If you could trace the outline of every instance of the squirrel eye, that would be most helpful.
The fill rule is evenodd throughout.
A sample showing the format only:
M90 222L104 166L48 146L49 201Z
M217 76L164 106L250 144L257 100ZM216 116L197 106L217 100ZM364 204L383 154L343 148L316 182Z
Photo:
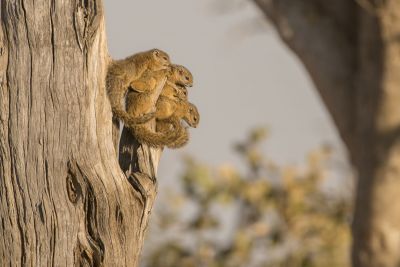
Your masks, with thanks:
M168 60L168 59L165 55L163 58L164 60Z

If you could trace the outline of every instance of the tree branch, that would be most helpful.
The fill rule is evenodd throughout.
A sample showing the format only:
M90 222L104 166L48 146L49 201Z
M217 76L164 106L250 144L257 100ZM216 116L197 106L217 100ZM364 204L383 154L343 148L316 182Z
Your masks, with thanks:
M349 148L353 146L353 119L351 115L353 110L354 102L354 83L353 79L356 68L356 45L341 29L339 25L345 23L346 19L342 18L332 19L336 9L325 9L325 3L323 6L320 1L266 0L254 0L255 4L262 10L267 17L275 26L281 38L295 53L303 63L308 71L335 123L343 140ZM353 28L350 24L348 28Z

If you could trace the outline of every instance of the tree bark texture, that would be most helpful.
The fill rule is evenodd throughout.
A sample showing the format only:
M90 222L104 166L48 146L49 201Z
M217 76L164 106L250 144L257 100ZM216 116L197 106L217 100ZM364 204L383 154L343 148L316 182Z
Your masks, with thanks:
M77 0L65 1L43 0L2 0L1 8L0 61L0 266L137 266L149 214L156 192L155 174L160 152L137 145L138 154L131 159L131 164L136 166L132 178L127 179L118 163L112 139L112 115L105 87L105 79L109 57L107 51L102 0Z
M341 136L348 149L354 167L358 174L358 182L354 216L352 228L353 234L353 266L358 267L400 267L400 88L400 2L396 0L359 0L355 1L339 0L335 1L313 0L304 1L288 0L253 0L275 26L282 39L303 62L334 121Z

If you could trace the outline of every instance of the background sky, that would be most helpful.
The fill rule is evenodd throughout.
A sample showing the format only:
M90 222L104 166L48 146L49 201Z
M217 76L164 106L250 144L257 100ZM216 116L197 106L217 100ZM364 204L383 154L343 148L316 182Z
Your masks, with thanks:
M343 159L343 148L331 121L318 96L307 74L298 60L281 42L258 9L248 0L170 0L166 1L146 0L137 1L129 0L118 1L104 0L109 50L112 57L116 59L122 58L137 52L154 48L159 48L169 53L173 62L187 67L192 71L195 80L194 87L189 89L189 100L198 106L201 116L199 128L191 130L191 141L184 149L165 151L162 157L158 175L161 186L166 183L179 172L181 157L186 154L194 155L199 160L214 165L228 162L236 164L241 164L232 151L233 143L243 139L251 128L257 126L267 126L270 130L270 136L264 148L269 157L280 163L289 164L301 164L308 152L326 143L332 145L339 159Z

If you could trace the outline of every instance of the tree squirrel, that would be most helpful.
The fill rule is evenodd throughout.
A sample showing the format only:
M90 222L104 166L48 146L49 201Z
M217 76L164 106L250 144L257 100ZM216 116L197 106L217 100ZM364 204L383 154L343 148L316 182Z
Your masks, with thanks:
M148 51L138 53L121 60L112 61L108 69L107 77L106 81L107 89L114 118L122 120L125 123L130 125L142 123L149 121L155 115L151 113L147 114L142 114L138 117L130 115L125 111L123 103L124 97L130 85L146 74L148 77L153 72L161 71L167 69L170 65L170 59L167 53L158 49L153 49Z
M175 84L174 84L167 80L166 84L165 84L163 89L160 95L168 98L174 100L181 99L179 100L187 101L188 99L188 94L187 90L185 86L178 86Z
M193 77L190 71L186 67L179 65L173 64L168 67L167 78L167 83L172 85L174 84L181 87L193 87ZM143 74L141 78L132 82L130 85L133 90L140 93L148 92L154 90L154 87L157 80L157 76L151 71ZM167 89L164 87L161 94L163 94Z
M156 92L155 88L160 84L162 78L166 77L168 84L186 86L192 86L193 82L193 77L189 70L182 66L178 65L171 65L169 69L155 72L150 72L146 73L139 79L132 82L133 91L128 93L127 100L127 111L130 116L137 117L143 116L143 114L150 112L154 109L156 109L155 101L152 101ZM154 147L164 146L172 142L178 138L178 133L173 129L168 129L164 132L154 132L146 127L145 125L138 125L134 123L126 123L126 127L130 129L138 141ZM168 86L165 85L161 92L167 95L170 93L164 91ZM176 123L173 128L178 128L179 127ZM177 92L174 90L170 92Z
M156 108L156 131L162 133L168 131L172 127L176 134L172 141L166 143L165 145L170 148L179 148L183 146L188 142L189 138L189 133L187 129L182 126L181 122L182 118L190 127L196 128L200 120L200 116L196 106L193 104L187 101L187 95L182 97L177 96L173 98L164 96L160 96L159 100L157 101ZM181 89L176 88L179 92Z
M146 72L141 78L131 83L132 91L128 95L126 103L127 103L127 113L132 117L136 118L144 116L146 114L152 113L154 118L155 106L156 102L159 97L161 92L165 85L167 78L170 74L170 69L164 69L166 70L153 71L155 72L150 71ZM132 125L131 123L126 123L127 126Z

